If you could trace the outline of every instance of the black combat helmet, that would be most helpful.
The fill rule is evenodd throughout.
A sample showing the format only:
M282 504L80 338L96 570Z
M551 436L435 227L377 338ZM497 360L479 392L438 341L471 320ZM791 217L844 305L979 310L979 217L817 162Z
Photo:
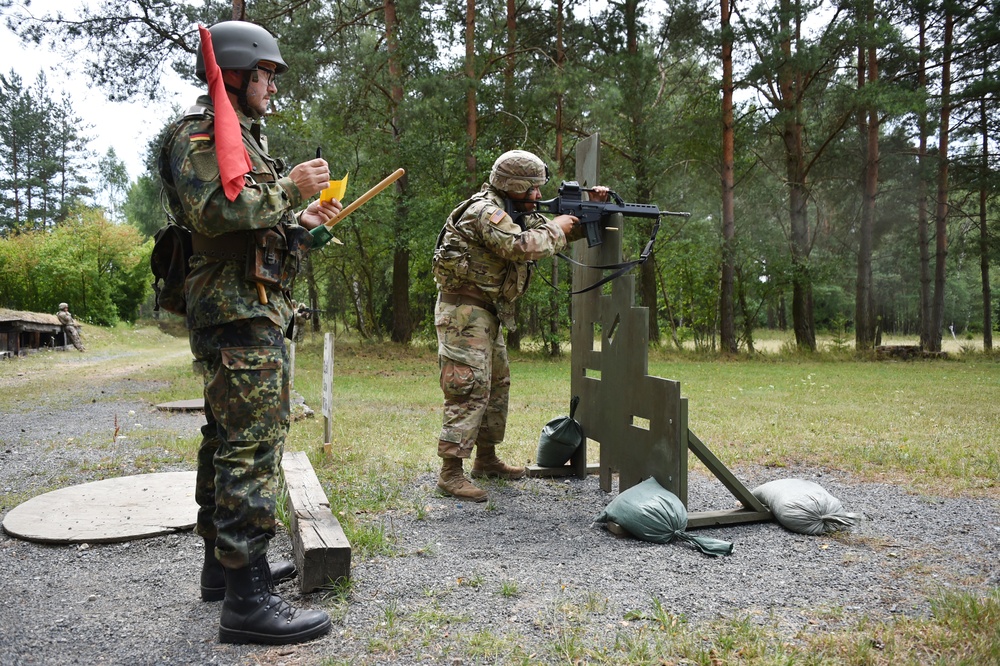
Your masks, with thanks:
M246 21L225 21L216 24L209 28L216 60L221 70L254 70L261 61L274 62L278 75L286 72L288 68L280 53L276 38L263 27ZM196 74L203 81L207 81L202 52L198 49L196 63Z

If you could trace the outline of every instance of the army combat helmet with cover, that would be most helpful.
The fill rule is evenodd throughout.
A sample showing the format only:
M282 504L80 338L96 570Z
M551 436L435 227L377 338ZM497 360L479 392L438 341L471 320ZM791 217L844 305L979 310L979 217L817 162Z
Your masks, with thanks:
M525 193L533 187L539 187L547 183L550 177L550 173L547 166L542 159L530 152L522 150L511 150L500 155L494 163L489 178L490 185L507 193Z

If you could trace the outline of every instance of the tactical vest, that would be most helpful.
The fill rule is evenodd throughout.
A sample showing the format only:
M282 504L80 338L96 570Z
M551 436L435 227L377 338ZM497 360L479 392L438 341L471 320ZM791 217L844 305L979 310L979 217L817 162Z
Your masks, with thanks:
M439 236L433 259L433 272L439 289L444 292L458 292L471 286L476 288L492 299L497 308L499 317L509 329L514 328L513 303L527 291L534 268L534 262L513 262L494 254L484 246L475 229L478 219L488 218L498 210L503 210L502 203L497 194L485 188L457 207L449 216Z

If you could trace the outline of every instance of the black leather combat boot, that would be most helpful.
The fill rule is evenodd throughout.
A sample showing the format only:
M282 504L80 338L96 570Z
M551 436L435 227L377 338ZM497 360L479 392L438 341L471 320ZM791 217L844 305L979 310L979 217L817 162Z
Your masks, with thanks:
M200 583L202 600L210 602L221 601L225 596L226 588L225 569L215 554L215 544L214 540L205 539L205 556ZM297 574L297 570L293 562L286 560L279 560L269 566L273 583L276 585L294 578Z
M226 591L221 613L219 636L220 642L241 644L250 643L281 645L307 641L327 633L332 625L328 615L323 611L297 609L272 591L269 568L265 557L261 557L247 567L239 569L226 569Z

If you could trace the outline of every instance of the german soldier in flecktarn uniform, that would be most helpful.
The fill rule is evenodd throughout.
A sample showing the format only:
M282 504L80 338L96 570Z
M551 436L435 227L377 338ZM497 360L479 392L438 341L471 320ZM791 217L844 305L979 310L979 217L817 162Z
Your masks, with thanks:
M291 294L293 279L311 245L308 231L333 218L341 209L340 203L314 201L299 213L293 212L329 184L329 165L319 158L295 166L286 177L282 163L270 156L259 123L276 88L276 77L288 70L272 33L249 22L231 21L200 29L202 44L196 63L197 75L209 84L209 92L169 128L157 163L173 220L193 232L190 271L185 284L186 318L192 352L205 371L204 391L206 420L198 456L196 499L199 509L195 531L205 539L205 558L201 574L201 594L206 601L223 599L219 634L221 642L282 644L306 641L327 632L331 624L326 612L298 610L274 593L274 583L295 576L295 566L287 561L269 565L265 554L276 527L277 472L289 423L289 368L284 338L293 317Z
M501 325L514 330L514 301L527 291L535 260L552 256L583 235L576 216L560 215L550 220L535 211L535 202L541 199L540 187L549 180L549 170L541 159L528 151L514 150L502 154L493 165L487 184L450 214L440 234L433 258L433 270L439 293L435 313L441 385L444 396L443 426L438 439L438 455L444 460L437 487L446 494L475 501L485 501L487 494L464 476L463 461L476 450L471 476L516 479L524 477L525 468L508 466L496 455L496 446L505 438L510 382L507 351ZM519 213L517 222L504 210L507 199L513 201L515 211ZM608 188L595 187L594 200L606 200Z

